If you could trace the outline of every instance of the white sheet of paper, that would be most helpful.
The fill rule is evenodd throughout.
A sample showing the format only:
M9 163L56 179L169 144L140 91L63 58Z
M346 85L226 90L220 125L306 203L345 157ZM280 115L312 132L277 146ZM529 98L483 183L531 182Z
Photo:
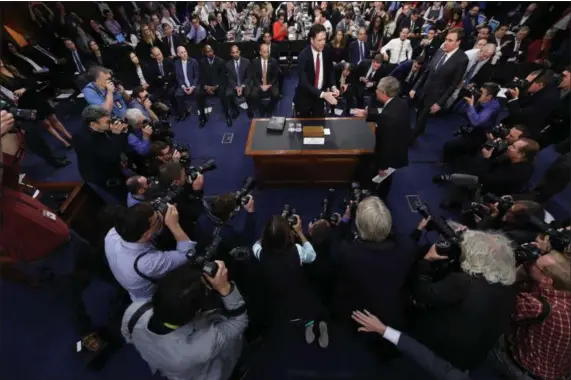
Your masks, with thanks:
M384 176L376 175L373 179L372 177L372 182L379 184L382 182L392 174L395 170L394 168L389 168L386 170L386 174Z
M55 98L61 100L66 99L72 96L74 94L72 93L63 93L59 95Z
M19 184L23 184L23 181L26 175L25 173L23 174L19 174Z
M331 135L331 129L327 128L324 128L324 135L326 136Z
M339 109L334 109L334 112L336 116L341 116L343 114L343 110Z
M355 110L357 109L350 109L350 113L351 115L355 115Z
M506 98L506 94L508 89L506 88L501 87L497 95L497 97Z
M325 138L315 138L311 137L309 138L304 138L303 140L303 144L306 145L324 145L325 141Z

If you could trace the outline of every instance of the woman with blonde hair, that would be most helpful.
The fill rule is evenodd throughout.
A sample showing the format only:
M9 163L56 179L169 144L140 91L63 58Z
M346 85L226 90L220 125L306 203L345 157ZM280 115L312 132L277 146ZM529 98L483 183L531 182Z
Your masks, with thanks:
M161 40L157 39L154 31L152 30L154 26L151 22L150 24L145 24L141 26L141 39L137 45L135 51L137 56L141 58L142 60L147 61L151 60L151 51L153 47L158 47L162 51L164 50L162 44Z

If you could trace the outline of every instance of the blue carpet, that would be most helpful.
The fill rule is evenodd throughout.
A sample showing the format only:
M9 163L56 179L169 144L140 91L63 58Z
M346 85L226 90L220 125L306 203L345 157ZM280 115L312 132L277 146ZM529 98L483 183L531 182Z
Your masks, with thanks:
M5 380L115 380L132 379L145 380L154 378L146 365L131 346L125 346L111 358L100 372L89 372L76 360L73 350L76 338L69 326L69 302L61 297L62 292L59 286L40 289L31 289L2 280L0 298L0 367ZM250 121L244 111L234 123L234 127L228 128L221 114L221 108L218 103L205 129L199 129L197 116L192 116L184 122L173 124L177 139L190 145L194 157L204 158L215 157L219 168L205 176L205 191L207 195L218 194L239 189L245 176L254 175L252 161L244 153ZM419 216L411 211L406 200L406 195L417 195L436 212L445 195L445 190L432 184L431 178L442 171L435 163L439 160L442 145L462 122L458 116L452 115L442 119L431 119L425 134L410 152L411 165L395 173L389 204L396 230L403 232L410 231L418 224ZM254 190L259 228L286 203L295 207L306 223L319 212L321 199L325 196L326 189L281 189ZM74 152L59 148L58 153L66 154L73 164L61 170L54 170L33 154L27 154L22 171L35 180L50 181L76 181L80 179ZM104 324L111 288L96 281L86 292L85 296L94 322ZM564 218L571 210L571 191L569 187L547 204L547 208L556 218ZM71 133L82 127L78 117L82 106L59 105L58 114ZM296 78L287 75L283 95L275 115L291 116L291 107ZM549 147L541 152L537 160L533 182L537 181L558 155ZM223 135L228 132L234 133L232 144L221 144ZM59 146L54 138L46 134L49 142L55 148ZM484 368L481 378L491 379L492 375ZM339 196L346 194L346 189L339 189Z

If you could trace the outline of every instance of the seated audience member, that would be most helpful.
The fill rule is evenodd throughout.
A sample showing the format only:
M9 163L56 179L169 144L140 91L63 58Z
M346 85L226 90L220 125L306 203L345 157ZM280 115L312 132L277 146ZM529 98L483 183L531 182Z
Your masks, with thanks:
M268 116L272 114L273 110L279 99L279 68L278 63L275 59L270 57L269 52L269 45L265 44L260 44L260 56L253 61L251 65L251 89L252 109L258 111L260 117ZM270 99L269 105L263 109L261 106L261 98L269 95Z
M141 86L146 90L150 88L150 86L145 76L148 72L147 66L145 62L141 61L137 55L133 52L129 52L129 62L126 62L125 66L120 73L120 77L122 81L124 86L129 89L133 89L134 87Z
M240 57L240 51L237 45L232 45L230 51L232 59L226 63L227 81L226 95L227 101L232 113L232 118L237 118L239 114L239 109L236 101L236 97L241 97L245 98L248 105L248 116L253 118L251 96L250 73L250 61L246 58Z
M425 56L419 56L415 61L410 60L403 62L396 67L390 74L390 76L394 77L400 82L401 86L401 94L405 95L408 94L422 74L424 68L424 64L426 61Z
M527 37L529 33L529 27L523 25L517 32L513 40L513 44L506 46L502 51L502 55L500 59L500 63L518 63L525 62L527 57L527 51L529 44Z
M555 29L548 29L543 37L538 38L534 40L529 44L527 52L527 57L526 59L528 63L533 63L543 65L546 60L549 56L551 51L552 45L552 41L556 31Z
M405 28L409 30L407 37L410 42L411 46L413 50L417 48L420 43L422 28L422 21L420 18L418 10L415 9L409 13L411 14L403 20L397 27L397 30L401 30ZM411 55L412 58L412 52Z
M163 44L161 40L157 38L155 34L148 25L142 25L141 30L141 39L137 45L135 49L136 56L141 58L140 59L144 61L148 61L152 59L152 55L151 51L153 47L158 47L162 52L164 49Z
M155 122L160 120L152 109L152 103L150 99L147 91L142 86L138 86L133 89L131 96L131 101L129 104L129 109L136 109L140 111L143 115L147 119Z
M92 40L89 43L89 48L91 52L91 61L100 66L105 67L114 71L117 67L117 60L115 56L106 48L101 50L96 41Z
M328 17L327 12L321 12L319 16L315 18L315 22L320 24L324 26L326 30L327 41L331 38L333 30L333 28L331 22L326 18Z
M335 35L333 39L329 45L329 49L331 52L332 58L334 63L342 63L340 62L348 60L348 48L347 44L348 38L342 31L336 31Z
M133 303L126 311L123 317L122 332L127 342L132 343L143 358L153 370L170 379L188 379L200 377L207 379L229 379L242 351L243 335L248 323L245 303L236 285L228 280L228 271L223 262L217 261L218 268L215 277L204 275L201 269L187 265L178 268L167 274L159 281L150 305L142 301ZM215 291L218 295L223 306L221 310L211 299ZM197 352L209 353L197 356Z
M441 42L436 36L436 31L435 27L431 27L428 31L425 38L421 40L419 45L417 49L416 55L424 56L427 63L440 47Z
M365 28L360 28L358 32L358 39L350 43L349 48L349 59L352 64L357 65L364 60L368 59L370 51L370 47L367 41L367 33Z
M335 78L335 85L339 90L339 98L344 99L345 103L343 107L343 114L348 117L349 111L353 106L358 84L355 72L353 70L353 65L347 61L343 63L340 63L334 66Z
M129 127L127 138L127 141L130 148L139 155L144 156L148 155L150 148L150 139L153 132L152 128L148 124L149 120L143 113L142 111L136 108L129 108L125 115L125 119Z
M288 220L282 216L273 216L263 229L260 241L254 244L252 253L259 261L259 269L263 286L265 307L273 326L282 326L296 320L300 320L300 325L305 326L306 334L306 341L309 345L315 341L314 327L318 323L320 332L318 343L324 349L328 344L327 324L323 321L323 307L309 283L302 270L302 266L313 262L316 258L316 254L312 246L303 233L301 219L295 214L296 223L293 227L289 224ZM296 239L300 241L301 245L295 243Z
M515 310L516 292L512 286L516 279L515 259L510 240L498 233L465 230L460 247L460 264L458 270L452 270L439 279L435 278L435 262L447 258L438 254L435 244L431 247L423 259L418 262L413 274L415 281L412 287L412 297L418 307L414 312L410 330L411 336L432 349L435 353L461 370L472 370L481 364L502 334L509 326L511 313ZM466 324L471 325L470 329L465 328Z
M210 38L220 43L224 42L226 39L226 33L218 22L215 15L210 15L209 18L209 24L206 30Z
M483 26L478 24L479 6L475 3L465 15L463 19L463 25L464 33L466 37L466 42L472 41L477 31L478 27Z
M134 175L136 176L129 177L126 182L126 186L128 191L127 198L127 207L131 207L142 202L149 201L146 196L147 191L149 188L149 182L147 178L143 176L139 175Z
M381 54L377 54L373 59L368 59L364 60L357 66L355 75L358 81L356 89L358 108L365 108L364 99L365 93L373 96L376 90L379 80L388 75L389 71L388 65L383 65L383 59Z
M251 40L255 42L259 42L262 36L263 31L265 28L261 25L260 24L260 16L256 15L257 14L252 14L251 17L251 22L253 27Z
M279 13L277 19L273 24L272 28L273 32L273 40L276 41L280 42L284 41L288 39L288 29L287 25L285 21L285 14L283 13Z
M199 85L197 89L197 101L200 113L199 118L199 128L204 127L208 119L205 111L206 101L206 97L215 96L219 97L221 101L223 110L226 117L226 122L229 127L232 126L232 119L229 114L227 101L225 98L226 67L225 63L222 59L215 55L214 51L210 45L205 45L203 49L203 56L199 61L198 79Z
M556 86L553 82L553 73L549 70L544 71L538 70L531 73L525 78L527 87L523 92L518 88L508 88L509 99L507 103L508 113L509 111L507 122L511 124L523 124L529 127L529 136L533 138L537 138L544 127L545 127L549 117L556 108L559 101L559 92Z
M117 117L124 117L127 108L127 104L131 99L130 95L125 91L124 87L120 85L116 87L112 79L112 72L106 68L98 66L95 66L90 69L89 73L93 81L85 86L82 91L88 104L93 105L100 105L108 112Z
M160 18L157 13L153 13L150 20L149 25L155 32L155 34L158 40L162 40L166 35L165 31L163 30Z
M514 328L500 340L491 356L497 364L497 369L510 378L524 378L563 379L571 373L571 364L568 359L571 355L571 331L568 327L571 323L571 262L569 257L557 251L546 252L536 260L524 263L519 272L524 278L524 285L516 300L516 307L513 316Z
M115 278L129 294L133 302L140 301L149 301L153 296L156 286L156 281L172 270L188 263L187 253L196 246L196 243L190 240L179 224L179 215L176 207L169 204L165 215L154 209L150 203L140 203L126 210L105 237L105 254L110 268ZM176 250L168 251L161 251L154 247L152 243L153 239L161 230L164 226L171 231L177 243Z
M29 109L33 109L37 111L36 118L41 121L42 126L53 136L63 144L67 148L71 147L70 142L72 137L65 127L56 116L55 110L37 91L37 84L34 79L23 77L15 67L6 65L0 59L0 77L1 95L6 96L11 103L17 104L17 108ZM59 134L64 134L64 138Z
M156 96L158 100L163 101L169 100L176 105L176 101L172 101L173 96L172 91L176 84L176 81L173 62L170 58L164 58L164 57L161 51L158 47L151 48L152 60L147 63L147 70L146 77L148 80L154 96Z
M83 180L89 184L109 203L123 203L126 195L123 175L121 154L128 150L126 131L128 126L120 121L112 123L109 112L103 106L92 105L85 108L82 113L84 125L78 132L73 135L73 145L77 155L79 172Z
M46 78L52 78L54 73L45 73L46 70L51 71L59 71L58 65L61 61L46 50L42 48L46 53L42 53L38 48L41 48L37 45L35 45L26 51L23 49L19 49L16 44L11 41L6 41L5 59L8 61L20 72L26 76L37 76L40 78L45 75Z
M174 69L176 80L176 85L175 96L177 104L178 115L177 119L180 121L185 119L188 115L187 97L188 98L195 95L195 91L198 85L199 75L199 69L197 61L193 58L189 58L186 49L182 46L177 47L178 60L174 62ZM204 112L203 108L200 112Z
M114 13L110 10L106 10L102 13L105 18L104 24L107 30L118 40L125 40L125 35L119 22L114 19Z
M161 17L162 15L161 22L164 31L166 32L165 24L168 24L174 31L174 28L180 25L180 23L177 23L173 17L171 17L171 15L170 11L167 7L163 7L161 11Z
M165 36L162 41L163 51L164 55L171 59L177 58L176 50L178 46L184 46L185 42L183 36L178 34L174 34L174 30L172 25L168 23L163 23L163 28L165 32Z
M380 315L385 319L398 326L403 326L406 298L402 290L408 271L414 260L414 254L403 254L399 248L397 242L391 234L392 224L392 216L383 202L378 197L369 197L359 203L355 216L355 223L358 239L352 240L344 240L333 249L331 258L334 266L337 279L335 302L336 315L343 320L348 322L352 311L365 309L376 315ZM350 212L346 212L338 228L349 229ZM381 348L387 353L388 344ZM384 289L380 294L377 289Z
M272 37L271 33L265 31L262 37L262 43L260 43L260 48L262 44L266 44L268 47L268 57L272 58L279 62L280 54L280 50L279 45L272 41Z
M64 70L68 75L73 75L84 74L93 64L89 59L88 55L77 49L75 43L70 39L64 39L64 44L67 50L65 57L66 63Z
M207 32L201 24L200 26L200 20L198 16L194 15L191 19L191 28L187 35L187 37L190 43L199 44L207 39Z
M495 44L498 47L492 60L493 64L497 63L500 59L512 49L513 49L514 36L512 35L506 34L508 30L508 25L500 25L496 30L493 35L488 40Z
M110 35L100 23L94 20L90 20L89 23L93 33L89 33L94 36L95 39L100 46L107 47L118 44L118 41L113 37L115 36Z
M379 15L377 15L373 18L372 18L367 30L367 40L369 43L369 47L371 52L378 52L381 46L384 33L384 23L383 18Z
M409 29L403 28L399 34L399 38L395 38L391 40L385 45L381 49L381 53L385 61L387 61L393 65L397 65L403 62L412 58L412 53L413 51L410 40L407 39L409 34ZM387 53L390 53L390 60Z

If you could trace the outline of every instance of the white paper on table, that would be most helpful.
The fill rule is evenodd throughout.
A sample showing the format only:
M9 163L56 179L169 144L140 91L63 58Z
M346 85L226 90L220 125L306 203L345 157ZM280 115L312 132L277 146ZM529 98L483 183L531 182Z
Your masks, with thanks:
M351 115L355 115L355 111L358 109L350 109L350 113Z
M74 94L72 93L63 93L59 95L55 98L61 100L66 99L72 96Z
M395 170L394 168L389 168L384 172L386 172L384 176L378 175L375 176L372 180L372 182L379 184L382 182L392 174Z
M303 144L308 145L324 145L325 143L325 138L306 137L306 138L303 139Z
M334 109L334 112L336 116L339 116L343 114L343 110L341 109Z
M324 135L326 136L331 135L331 129L329 128L324 128Z
M506 94L508 90L507 88L500 87L500 89L497 95L497 97L505 98L507 97Z
M23 181L26 175L25 173L23 174L19 174L19 184L23 184Z

